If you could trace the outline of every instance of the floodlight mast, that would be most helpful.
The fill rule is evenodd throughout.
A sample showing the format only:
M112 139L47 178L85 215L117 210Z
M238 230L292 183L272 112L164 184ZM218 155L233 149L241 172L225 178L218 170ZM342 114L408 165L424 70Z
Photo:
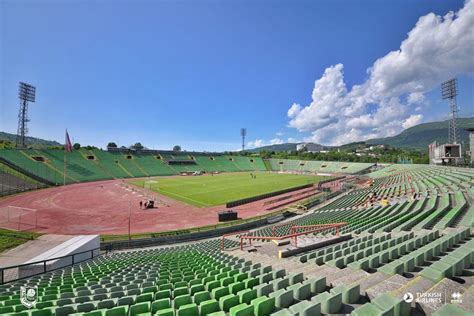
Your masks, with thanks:
M458 110L456 99L458 93L457 88L457 80L458 79L454 78L441 83L442 93L442 99L449 99L450 109L451 113L451 117L449 121L449 126L448 143L453 144L458 144L458 137L457 126L456 122Z
M18 95L20 102L20 108L18 116L18 126L16 140L16 147L22 148L26 147L26 138L28 131L27 124L30 120L28 118L28 102L35 102L35 96L36 88L29 84L20 81L19 86L19 90Z
M246 128L241 128L240 135L241 133L242 141L242 151L246 150L245 149L245 139L247 132Z

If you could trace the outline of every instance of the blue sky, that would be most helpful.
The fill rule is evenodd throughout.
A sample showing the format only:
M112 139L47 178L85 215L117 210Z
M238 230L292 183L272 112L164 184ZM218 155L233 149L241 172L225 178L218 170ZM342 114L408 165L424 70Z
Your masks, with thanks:
M0 4L0 131L16 133L18 108L17 85L20 80L37 86L37 102L30 106L29 135L63 142L65 127L76 142L104 147L110 140L126 146L138 141L151 148L168 149L177 143L187 150L234 150L240 147L239 128L247 127L249 146L290 141L314 141L326 144L335 144L377 136L391 135L416 123L446 118L448 105L439 99L439 82L454 75L459 78L461 116L473 116L474 85L472 51L472 3L445 0L404 1L200 1L23 1L2 0ZM443 52L436 45L452 42L455 61L440 65L439 70L427 69L425 64L438 65ZM399 50L413 28L417 28L402 50L404 56L387 56L390 52ZM449 11L457 12L464 7L465 12L453 17L443 18ZM471 26L471 36L453 23ZM440 42L426 40L440 33ZM418 19L431 13L424 23L417 24ZM449 41L442 38L445 33L455 37ZM455 35L449 28L462 31Z

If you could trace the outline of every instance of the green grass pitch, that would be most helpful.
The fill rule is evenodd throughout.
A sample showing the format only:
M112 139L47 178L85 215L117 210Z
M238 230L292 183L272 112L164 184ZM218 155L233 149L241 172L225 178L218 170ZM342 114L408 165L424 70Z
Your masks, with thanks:
M148 180L140 180L130 181L135 185L146 188L177 200L199 207L206 207L225 204L231 201L245 198L311 183L316 183L329 177L321 176L284 174L256 173L255 180L250 176L250 172L242 172L240 173L224 173L216 175L165 177L158 177Z

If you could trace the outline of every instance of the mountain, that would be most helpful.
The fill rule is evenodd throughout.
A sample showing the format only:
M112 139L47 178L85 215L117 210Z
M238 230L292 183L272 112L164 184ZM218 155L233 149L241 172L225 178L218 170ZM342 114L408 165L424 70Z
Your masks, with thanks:
M296 151L296 146L300 143L285 143L281 144L269 145L246 150L250 152L270 151L280 152L283 151Z
M277 152L290 151L296 151L297 149L297 145L302 144L304 143L284 143L282 144L268 145L247 150L250 152L271 151ZM306 143L304 144L308 145L309 151L313 151L326 150L333 148L329 146L324 146L319 144L311 143ZM317 149L310 149L312 148L319 148Z
M423 151L427 151L428 145L434 141L442 144L447 142L448 134L449 120L445 120L447 121L423 123L407 129L395 136L383 138L371 139L366 141L351 143L336 147L323 146L329 149L338 149L346 151L352 151L361 146L364 147L366 144L371 145L385 144L395 148L403 148L414 149ZM463 149L468 149L469 139L469 133L464 129L469 128L474 128L474 117L468 118L457 118L458 131L460 135L459 139ZM282 143L284 144L270 145L247 150L251 152L270 151L278 152L283 151L296 150L296 146L302 143Z
M434 141L441 143L447 143L448 134L449 120L439 122L432 122L420 124L407 129L395 136L383 138L371 139L366 141L367 144L382 144L397 148L408 148L427 151L428 145ZM458 118L456 122L457 122L458 131L460 136L459 141L466 150L469 143L469 133L464 129L469 128L474 128L474 117L469 118Z
M61 144L55 141L46 140L38 138L27 136L26 139L27 145L32 145L53 146L61 146ZM9 142L15 143L16 139L16 135L4 132L0 132L0 140L11 141Z

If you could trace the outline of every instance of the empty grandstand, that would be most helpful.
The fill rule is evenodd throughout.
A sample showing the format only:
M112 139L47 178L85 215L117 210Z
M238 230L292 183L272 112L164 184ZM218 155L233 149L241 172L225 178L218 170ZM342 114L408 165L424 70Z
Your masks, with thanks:
M292 172L303 172L326 173L344 173L349 174L362 173L368 171L374 165L370 163L356 163L346 162L324 161L292 160L294 159L269 159L270 165L273 171Z
M368 315L471 315L474 311L474 245L471 231L474 226L474 211L472 204L474 193L474 172L468 169L415 165L393 165L364 176L362 185L351 191L335 198L303 215L276 225L227 236L221 240L216 239L185 245L178 245L145 250L116 252L64 268L0 286L0 313L8 315L164 315L312 315L339 314ZM304 249L292 256L278 259L269 249L285 250L298 248L296 244L272 243L271 239L282 240L289 236L297 236L299 244L316 244L314 249ZM20 286L37 286L39 294L35 309L27 309L20 301ZM342 227L304 233L305 227L343 222ZM332 239L336 241L317 248L318 242ZM303 233L293 234L301 226ZM345 236L343 239L334 239L335 235ZM252 246L246 242L250 237L253 241Z
M471 105L474 100L474 0L442 1L288 1L189 1L96 1L0 0L0 65L0 316L474 316L474 119ZM428 122L448 115L440 106L440 97L449 101L449 121Z
M324 173L328 174L337 173L356 174L367 170L373 165L366 163L350 163L270 159L266 166L261 157L232 156L219 154L191 153L178 153L159 151L150 151L140 152L89 150L83 149L67 153L67 163L64 162L64 151L57 149L6 149L0 151L0 161L13 167L21 172L33 175L47 184L67 184L108 179L174 175L196 171L209 172L271 171Z
M62 184L66 167L66 184L88 181L94 181L108 179L171 175L177 175L183 172L203 171L210 172L266 171L266 169L261 158L227 156L218 154L210 155L199 153L188 155L182 153L178 155L167 152L136 153L124 152L110 152L98 150L87 150L83 149L67 153L67 164L64 163L64 151L51 149L47 150L26 149L20 150L0 150L0 158L5 162L26 173L31 173L49 183Z

